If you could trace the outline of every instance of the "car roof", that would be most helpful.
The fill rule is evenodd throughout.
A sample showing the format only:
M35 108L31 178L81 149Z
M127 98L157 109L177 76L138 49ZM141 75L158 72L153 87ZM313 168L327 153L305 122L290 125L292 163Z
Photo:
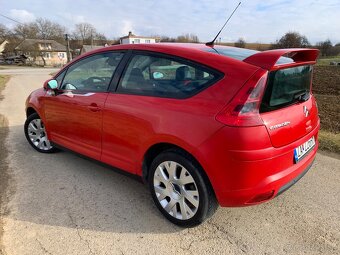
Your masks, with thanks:
M79 56L68 64L68 65L82 58L93 54L110 51L129 50L143 51L147 51L165 54L170 55L175 57L179 57L194 61L216 69L225 72L225 65L244 66L248 66L250 65L242 61L246 57L256 53L256 51L227 46L220 46L220 45L212 47L204 44L194 43L150 43L148 44L122 44L109 46L94 50L86 53ZM226 54L229 52L247 52L251 51L251 54L247 53L244 58L240 58L235 57L235 54Z
M184 50L192 52L198 54L204 52L208 52L235 59L242 60L250 56L259 52L260 51L251 50L247 49L228 46L219 45L211 46L207 46L206 44L192 43L153 43L151 44L128 44L116 45L107 47L107 49L116 49L120 48L123 49L146 50L156 51L162 49L171 51L176 50Z

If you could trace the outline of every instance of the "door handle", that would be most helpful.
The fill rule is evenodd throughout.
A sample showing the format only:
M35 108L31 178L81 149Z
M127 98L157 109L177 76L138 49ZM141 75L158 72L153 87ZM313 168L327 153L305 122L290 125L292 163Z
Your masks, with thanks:
M88 109L93 112L97 112L101 110L100 106L99 108L98 105L96 103L92 103L89 107L88 105Z

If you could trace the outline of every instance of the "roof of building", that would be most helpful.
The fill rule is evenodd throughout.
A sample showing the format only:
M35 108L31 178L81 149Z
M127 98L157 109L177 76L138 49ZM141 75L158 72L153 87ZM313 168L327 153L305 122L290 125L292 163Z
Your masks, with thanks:
M158 37L153 37L139 36L135 35L130 31L128 35L126 36L120 37L120 39L134 38L147 39L158 39Z
M92 50L98 49L104 47L104 46L89 45L83 45L81 50L83 53L88 52Z
M65 51L66 53L66 46L63 45L59 43L54 40L33 39L32 39L26 39L20 43L15 49L15 50L30 49L30 48L34 49L34 45L35 46L38 44L49 44L51 45L51 49L45 49L42 51L52 51L50 52L59 51Z

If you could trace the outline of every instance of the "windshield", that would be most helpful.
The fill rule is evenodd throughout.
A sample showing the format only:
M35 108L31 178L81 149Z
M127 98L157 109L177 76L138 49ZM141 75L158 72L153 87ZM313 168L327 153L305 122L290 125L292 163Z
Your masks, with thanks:
M307 100L309 96L311 84L312 72L312 66L306 65L308 66L302 66L284 69L272 72L269 75L267 87L263 98L260 111L265 112L282 108L286 106L302 100Z

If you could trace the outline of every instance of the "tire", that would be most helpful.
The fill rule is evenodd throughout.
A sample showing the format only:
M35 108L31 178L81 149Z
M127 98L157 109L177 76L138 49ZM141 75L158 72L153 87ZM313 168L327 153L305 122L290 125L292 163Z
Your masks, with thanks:
M214 214L218 206L213 190L203 174L203 170L191 156L179 150L170 150L161 153L154 159L150 167L148 179L150 191L155 204L160 211L168 220L177 225L183 227L193 227L203 223L206 219Z
M39 152L44 153L51 153L56 151L56 148L52 146L52 145L48 139L45 129L45 127L40 117L37 113L32 113L34 114L29 115L25 122L24 129L25 134L26 138L31 146L36 150Z

